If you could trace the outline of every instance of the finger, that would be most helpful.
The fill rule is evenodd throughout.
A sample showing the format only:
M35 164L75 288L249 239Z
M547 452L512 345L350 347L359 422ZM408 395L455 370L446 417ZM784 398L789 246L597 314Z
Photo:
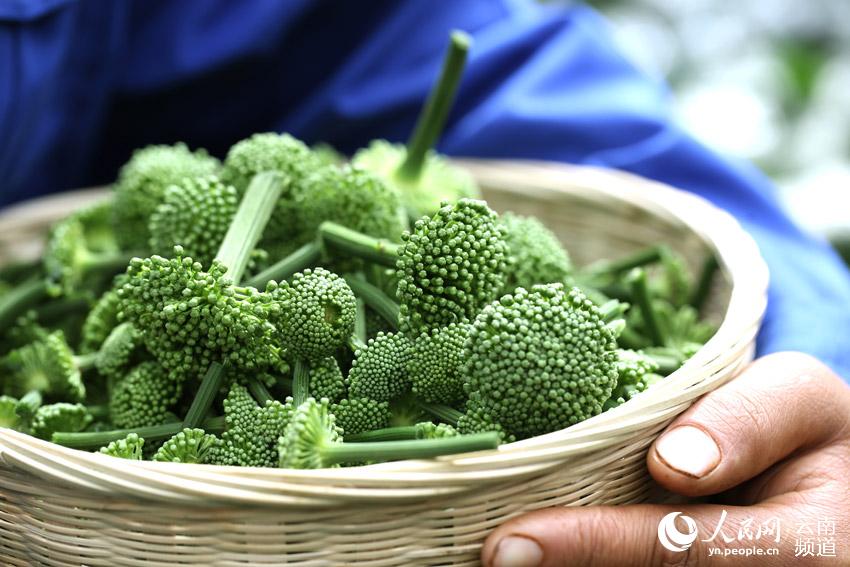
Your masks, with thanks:
M711 505L699 505L678 510L658 504L619 507L552 508L531 513L504 524L492 533L482 549L481 562L486 567L610 566L689 565L780 566L806 564L797 557L792 529L792 518L805 517L808 511L785 506L741 507L723 507ZM812 510L811 519L816 526L816 513ZM846 551L839 545L836 552Z
M752 364L734 380L707 395L675 420L650 448L647 459L649 471L659 484L674 492L689 496L716 494L752 478L797 450L819 446L847 432L850 401L850 389L825 366L808 356L794 353L784 353L765 357Z

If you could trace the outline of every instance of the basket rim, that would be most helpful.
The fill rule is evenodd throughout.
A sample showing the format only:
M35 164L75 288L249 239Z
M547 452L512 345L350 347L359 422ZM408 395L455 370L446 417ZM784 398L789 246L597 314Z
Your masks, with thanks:
M767 305L768 269L754 240L731 215L698 196L633 174L597 167L524 160L459 159L455 162L468 169L483 187L525 190L555 197L561 192L597 201L634 206L653 216L671 220L693 231L716 256L730 283L729 303L716 333L685 365L648 391L618 407L563 430L504 445L495 450L442 457L431 460L408 460L358 467L312 470L302 470L129 461L64 447L7 429L0 429L0 468L6 466L73 487L111 495L197 504L224 503L291 507L374 502L395 503L463 492L487 484L527 477L552 468L567 458L614 445L638 431L663 423L730 376L724 356L747 357ZM16 234L38 219L39 209L49 202L65 206L65 211L99 200L107 189L97 188L31 200L0 212L0 232Z

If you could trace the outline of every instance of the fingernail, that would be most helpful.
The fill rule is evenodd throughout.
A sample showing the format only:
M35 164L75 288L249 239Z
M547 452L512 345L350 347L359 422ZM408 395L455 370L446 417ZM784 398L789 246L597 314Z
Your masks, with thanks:
M721 455L719 447L710 435L697 427L684 425L677 427L663 434L656 444L656 451L661 460L674 469L683 474L696 478L701 478L713 471L720 463Z
M541 564L543 559L543 551L538 543L531 539L525 537L511 535L513 536L506 536L497 543L493 559L491 563L491 567L535 567Z

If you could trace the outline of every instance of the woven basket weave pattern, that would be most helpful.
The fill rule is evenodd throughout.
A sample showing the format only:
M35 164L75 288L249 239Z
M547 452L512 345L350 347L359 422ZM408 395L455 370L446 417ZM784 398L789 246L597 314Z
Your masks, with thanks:
M665 242L684 255L695 271L709 251L715 251L722 265L709 302L711 318L722 323L718 332L685 366L646 393L617 408L568 429L501 447L498 451L352 468L306 471L252 469L128 461L62 448L10 430L0 430L0 563L12 565L303 565L475 565L485 535L505 520L526 511L554 505L616 504L647 501L656 490L645 469L646 451L661 429L700 396L724 383L752 358L755 337L766 303L767 270L751 238L728 216L698 198L642 179L615 172L542 163L463 161L478 179L492 207L536 216L558 233L577 264L628 253L647 244ZM0 213L0 260L37 253L46 226L72 209L104 195L100 190L50 198Z

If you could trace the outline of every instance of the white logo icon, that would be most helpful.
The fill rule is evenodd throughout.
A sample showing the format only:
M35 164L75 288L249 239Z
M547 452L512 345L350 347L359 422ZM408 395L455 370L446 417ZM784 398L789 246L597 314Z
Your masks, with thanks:
M678 512L672 512L663 517L659 523L658 530L658 537L661 545L670 551L675 552L681 552L687 550L697 538L697 526L693 519ZM681 517L687 528L687 533L680 532L675 523L676 517Z

